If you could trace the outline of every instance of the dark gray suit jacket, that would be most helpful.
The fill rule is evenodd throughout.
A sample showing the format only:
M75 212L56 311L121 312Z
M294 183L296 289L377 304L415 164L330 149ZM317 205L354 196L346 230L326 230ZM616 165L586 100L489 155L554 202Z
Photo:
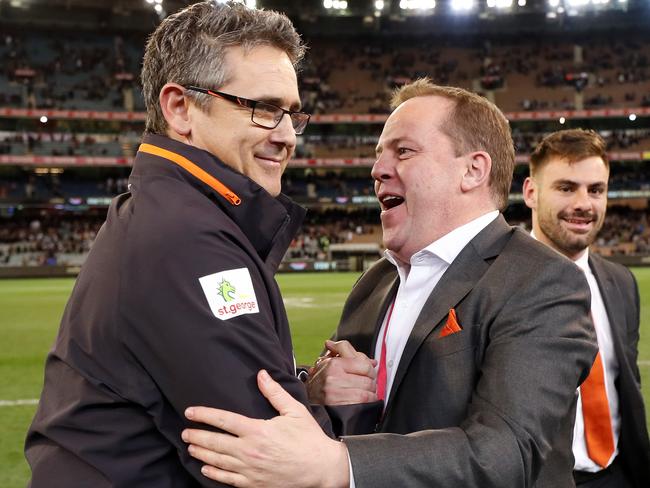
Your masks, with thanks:
M650 449L643 400L640 388L640 376L637 364L639 333L639 316L640 312L638 287L632 273L625 267L606 260L596 255L590 254L589 264L598 284L607 312L612 332L615 353L619 364L619 373L615 383L619 399L621 422L618 459L622 462L625 473L636 488L647 488L650 484Z
M586 279L577 266L521 231L510 227L500 215L466 246L444 274L424 306L404 349L384 416L376 428L379 434L345 437L357 487L562 488L573 487L571 447L577 387L587 375L597 351L595 333L589 319L590 297ZM398 286L397 272L391 263L381 259L358 281L345 305L336 338L348 340L359 350L372 356L380 324ZM455 308L462 331L440 338L440 332L451 308Z

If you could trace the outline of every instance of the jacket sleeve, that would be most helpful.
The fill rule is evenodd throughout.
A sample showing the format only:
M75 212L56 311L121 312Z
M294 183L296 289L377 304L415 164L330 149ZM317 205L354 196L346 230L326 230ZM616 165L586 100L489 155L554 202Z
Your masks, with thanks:
M295 398L308 406L305 388L296 376L286 315L272 273L259 269L260 261L251 256L233 235L223 232L168 232L163 235L172 236L171 242L161 243L160 247L137 248L125 257L124 268L130 269L129 280L122 284L118 324L135 378L129 389L120 393L145 408L164 437L176 447L181 461L199 482L214 486L212 482L200 474L200 464L188 456L186 446L180 438L181 431L190 425L182 414L189 405L202 405L224 409L255 418L273 418L277 413L259 391L256 382L257 372L263 368ZM326 432L331 432L327 415L315 415Z
M452 486L474 488L531 487L562 426L569 427L575 406L575 389L587 375L597 350L595 334L588 320L589 293L585 278L578 270L554 260L545 267L543 275L527 281L525 287L513 287L511 297L495 316L483 317L483 327L490 328L483 345L479 345L478 375L465 416L456 426L415 432L403 435L389 433L343 438L348 448L357 488ZM413 392L413 408L417 408L417 392Z

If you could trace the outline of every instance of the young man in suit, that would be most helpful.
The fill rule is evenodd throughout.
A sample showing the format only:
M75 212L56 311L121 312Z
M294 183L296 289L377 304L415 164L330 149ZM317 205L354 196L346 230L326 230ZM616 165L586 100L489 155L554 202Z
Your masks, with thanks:
M597 335L600 353L587 381L580 387L573 443L575 466L574 476L578 487L637 488L650 486L650 451L637 359L639 332L639 294L634 276L627 268L604 259L589 250L603 224L606 212L609 169L605 141L594 131L574 129L553 133L543 139L531 156L530 175L524 182L524 196L526 203L532 210L533 236L575 262L585 272L591 291L591 314Z
M576 404L575 389L587 375L597 350L594 331L589 322L589 291L584 275L569 260L530 238L526 233L507 225L499 211L506 206L514 163L514 150L507 120L493 104L463 89L435 86L427 80L419 80L399 90L377 146L377 161L371 171L380 205L386 255L358 281L347 300L336 336L347 341L334 346L343 357L329 357L314 368L318 377L328 364L359 364L356 374L333 376L334 389L367 392L369 401L376 395L386 403L375 434L345 437L338 443L322 435L304 407L296 403L262 372L259 378L260 388L282 415L270 421L258 421L220 410L192 408L186 414L194 420L206 422L237 436L194 430L184 431L183 438L191 444L190 453L213 467L203 468L208 477L238 486L346 486L368 487L573 488L571 441ZM379 361L376 379L372 379L366 355Z

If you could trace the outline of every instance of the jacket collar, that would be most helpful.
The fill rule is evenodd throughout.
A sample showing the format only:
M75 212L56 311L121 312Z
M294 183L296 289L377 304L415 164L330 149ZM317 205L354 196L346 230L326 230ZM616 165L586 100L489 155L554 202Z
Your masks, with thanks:
M132 175L136 177L141 175L164 174L184 181L212 200L215 205L237 224L266 264L276 270L292 239L303 221L306 211L283 194L273 197L262 187L246 176L232 169L209 152L160 135L144 134L143 144L162 149L156 154L142 150L136 154ZM228 196L214 184L215 180L236 196ZM180 166L179 160L189 161L190 166Z

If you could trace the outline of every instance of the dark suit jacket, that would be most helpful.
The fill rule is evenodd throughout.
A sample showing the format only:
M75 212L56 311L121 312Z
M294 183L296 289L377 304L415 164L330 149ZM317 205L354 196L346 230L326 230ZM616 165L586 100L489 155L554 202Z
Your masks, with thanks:
M616 383L616 389L619 396L621 423L618 458L622 464L627 476L636 488L647 488L650 484L650 443L648 437L643 400L640 388L640 376L637 364L639 333L639 317L640 311L638 287L632 273L625 267L590 253L589 264L598 284L607 312L612 332L615 353L619 364L619 373Z
M379 434L345 437L357 488L367 487L562 488L574 486L572 475L573 459L571 448L577 388L588 373L597 351L595 333L589 319L590 297L586 279L577 266L524 233L507 225L501 215L478 234L461 252L442 277L420 313L401 358L384 417L376 427ZM398 287L398 275L392 264L382 259L359 280L345 305L336 338L349 340L357 349L372 357L382 319ZM451 308L455 308L462 331L440 338L440 332Z

